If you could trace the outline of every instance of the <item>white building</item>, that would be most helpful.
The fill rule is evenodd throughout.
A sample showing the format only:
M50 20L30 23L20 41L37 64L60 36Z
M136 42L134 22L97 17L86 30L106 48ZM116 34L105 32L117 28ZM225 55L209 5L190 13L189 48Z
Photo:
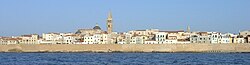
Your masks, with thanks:
M74 44L75 40L76 42L77 35L72 33L43 33L42 36L42 40L39 42L42 44Z
M157 44L159 43L154 40L146 40L144 44Z
M135 35L137 36L132 36L131 39L130 44L144 44L145 42L148 38L147 36L143 35Z
M77 40L77 36L74 34L70 35L67 35L63 36L63 44L75 44L75 43Z
M33 34L29 35L22 35L19 37L16 38L21 38L21 40L19 40L19 43L22 44L39 44L38 41L39 36L36 34Z
M15 44L19 44L19 40L21 40L21 38L16 38L4 37L0 37L0 45L4 45Z
M159 32L155 34L155 40L158 44L162 44L166 43L167 35L167 33L163 32Z
M221 34L220 36L219 34L218 43L231 43L231 39L230 35L226 34Z
M219 35L222 33L212 32L208 32L208 34L211 39L210 38L211 42L212 43L219 43Z
M84 36L84 40L83 44L94 44L94 35L86 35Z

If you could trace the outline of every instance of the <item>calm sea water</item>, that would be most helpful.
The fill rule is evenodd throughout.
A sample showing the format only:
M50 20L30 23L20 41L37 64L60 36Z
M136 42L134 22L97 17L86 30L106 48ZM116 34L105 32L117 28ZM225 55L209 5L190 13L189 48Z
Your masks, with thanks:
M58 65L108 65L171 65L179 65L188 64L195 65L199 64L202 65L206 64L211 65L228 65L230 64L235 65L239 64L240 65L250 65L250 54L248 53L0 53L0 65Z

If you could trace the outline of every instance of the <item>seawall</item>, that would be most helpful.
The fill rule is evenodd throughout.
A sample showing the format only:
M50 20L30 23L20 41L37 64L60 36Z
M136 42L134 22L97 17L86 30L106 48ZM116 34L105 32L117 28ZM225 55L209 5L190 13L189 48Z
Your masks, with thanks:
M23 44L5 45L0 45L0 52L250 52L250 45L249 43L233 44L200 44L196 43L194 44L80 44L82 45L78 44Z

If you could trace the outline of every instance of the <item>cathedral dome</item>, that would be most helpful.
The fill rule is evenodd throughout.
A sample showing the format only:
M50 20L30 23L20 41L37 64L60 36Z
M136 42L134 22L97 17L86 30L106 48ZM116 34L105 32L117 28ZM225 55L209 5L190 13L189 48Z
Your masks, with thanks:
M93 29L97 30L101 30L101 29L97 23L96 25Z

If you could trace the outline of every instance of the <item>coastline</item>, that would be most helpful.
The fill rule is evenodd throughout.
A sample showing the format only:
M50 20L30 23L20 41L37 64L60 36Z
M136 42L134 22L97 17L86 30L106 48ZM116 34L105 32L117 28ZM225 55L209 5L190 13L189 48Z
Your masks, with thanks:
M0 52L5 53L11 52L26 53L249 53L250 51L250 44L248 43L232 44L207 44L203 43L203 44L196 43L194 44L80 44L82 45L78 44L22 44L4 45L0 45Z

